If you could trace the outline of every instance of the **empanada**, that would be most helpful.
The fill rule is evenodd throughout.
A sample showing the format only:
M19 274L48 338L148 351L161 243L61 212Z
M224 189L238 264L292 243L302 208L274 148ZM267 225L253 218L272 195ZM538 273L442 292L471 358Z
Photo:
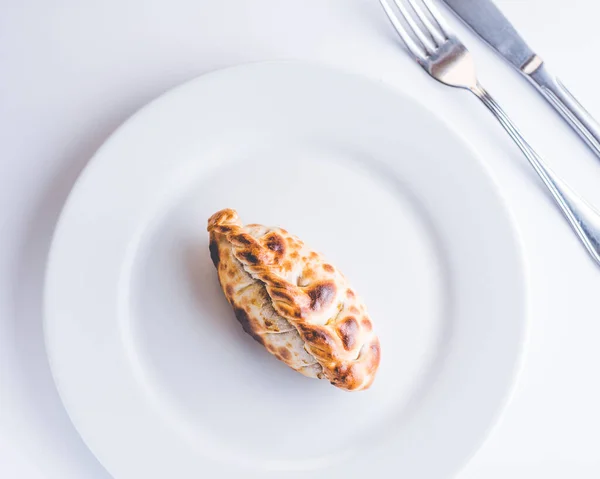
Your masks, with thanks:
M210 252L222 288L244 330L276 357L298 372L313 378L326 378L335 386L350 391L367 389L373 382L380 360L380 344L362 301L348 285L345 277L319 254L307 248L301 240L280 228L271 228L255 224L243 226L235 210L225 209L213 215L208 222L210 237Z

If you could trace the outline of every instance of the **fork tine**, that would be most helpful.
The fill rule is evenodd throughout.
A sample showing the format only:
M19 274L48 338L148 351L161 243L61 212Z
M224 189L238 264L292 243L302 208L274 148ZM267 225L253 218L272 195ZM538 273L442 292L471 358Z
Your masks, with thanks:
M408 0L412 8L418 17L424 25L438 46L442 44L446 40L447 36L441 26L434 26L434 25L429 18L422 8L418 6L416 0ZM424 6L428 9L427 5ZM434 16L435 21L437 21Z
M431 0L421 0L421 1L431 16L437 24L440 30L446 39L452 35L451 31L440 12ZM413 0L409 0L413 6L414 8Z
M399 20L391 6L387 0L379 0L388 18L403 41L410 52L418 59L423 62L426 60L426 53L423 47L419 46L408 33L405 28Z
M432 42L432 39L426 35L423 31L422 27L418 25L404 3L403 0L393 0L408 25L412 30L414 34L419 40L422 44L427 52L430 53L434 52L436 48L436 44Z

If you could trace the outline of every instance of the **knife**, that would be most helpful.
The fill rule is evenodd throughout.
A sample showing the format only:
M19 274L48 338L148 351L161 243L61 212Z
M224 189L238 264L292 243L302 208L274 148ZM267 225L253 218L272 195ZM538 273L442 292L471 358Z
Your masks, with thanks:
M508 20L491 0L443 0L450 8L460 18L514 67L529 80L600 158L600 126L577 100L558 79L549 72L543 60L528 46Z

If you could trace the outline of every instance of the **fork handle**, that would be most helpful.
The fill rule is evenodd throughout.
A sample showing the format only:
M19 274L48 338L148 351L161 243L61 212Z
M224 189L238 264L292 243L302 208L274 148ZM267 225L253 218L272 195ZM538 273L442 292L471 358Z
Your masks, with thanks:
M581 198L546 166L541 158L526 141L512 121L504 111L485 89L478 84L469 90L476 95L495 116L521 150L550 192L557 205L584 246L595 261L600 265L600 214L590 205Z
M536 86L541 93L563 117L597 155L600 157L600 126L590 114L558 79L549 73L543 62L535 71L525 76Z

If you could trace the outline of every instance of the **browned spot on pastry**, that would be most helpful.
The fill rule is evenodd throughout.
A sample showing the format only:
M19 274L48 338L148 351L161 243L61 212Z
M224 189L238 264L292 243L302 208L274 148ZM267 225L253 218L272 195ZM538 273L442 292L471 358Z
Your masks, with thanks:
M287 282L284 280L275 276L274 276L270 278L270 286L273 288L281 288L285 289L286 285L287 287Z
M355 314L359 314L360 311L359 310L356 306L353 305L348 308L348 310L349 312Z
M355 293L350 289L347 289L346 294L348 298L353 298L355 297Z
M357 374L357 368L356 364L338 364L334 369L335 377L331 381L331 383L339 387L349 390L354 390L358 388L360 384L358 381L360 374Z
M315 328L315 329L306 330L305 335L305 336L308 341L315 342L327 342L328 340L328 336L323 330Z
M314 252L311 252L309 257L311 258L309 259L316 259L318 258L318 254L317 253L313 251Z
M297 251L295 251L291 253L290 256L291 259L298 259L299 257L299 255Z
M263 338L254 331L250 322L248 315L244 309L238 307L234 307L234 310L236 317L242 326L245 332L252 336L255 340L264 346L265 344Z
M269 320L265 319L264 323L267 328L271 328L273 326L273 322Z
M251 252L247 251L246 253L246 251L239 254L244 260L250 264L256 264L260 261L259 260L256 255Z
M246 235L244 234L240 234L235 237L235 238L238 243L246 245L249 245L253 243L252 239L251 239Z
M322 282L312 287L308 292L311 301L310 306L311 310L316 311L324 308L330 305L334 298L336 293L336 287L334 282Z
M271 233L266 239L266 247L272 251L279 254L284 254L285 250L285 243L282 237L275 233Z
M365 329L365 330L370 331L372 330L372 325L371 321L367 318L363 318L365 319L362 319L361 324Z
M212 261L216 268L218 266L220 262L220 258L218 244L218 243L214 240L210 242L209 247L210 254Z
M233 288L231 284L227 284L225 290L227 297L232 297L234 292Z
M273 299L277 298L288 302L293 304L294 303L294 299L288 292L279 290L274 290L270 292Z
M236 271L233 269L231 269L227 271L227 276L230 278L234 278L236 274Z
M326 272L333 273L335 270L333 266L329 264L325 264L324 266L323 264L323 268Z
M307 344L307 346L313 356L317 357L325 361L329 361L333 359L336 354L334 350L336 341L331 335L326 328L312 325L310 326L304 326L299 323L299 329L303 337Z
M306 341L313 341L319 339L326 339L325 335L319 326L309 325L311 324L298 323L298 330L305 340Z
M359 326L357 320L353 317L346 317L337 328L339 336L342 340L343 345L346 350L351 350L354 346L356 344L357 334Z
M291 271L293 267L292 263L289 261L287 261L283 263L282 268L286 271Z
M225 234L231 232L232 228L229 226L224 226L222 225L215 228L218 232Z
M308 280L310 283L310 280L313 280L316 276L315 272L314 270L310 268L307 268L303 270L302 275L303 279Z
M288 349L287 349L283 347L279 348L279 353L284 360L290 360L291 358L291 354Z
M282 228L280 228L280 232L283 234L287 234L285 235L289 234L288 231Z

